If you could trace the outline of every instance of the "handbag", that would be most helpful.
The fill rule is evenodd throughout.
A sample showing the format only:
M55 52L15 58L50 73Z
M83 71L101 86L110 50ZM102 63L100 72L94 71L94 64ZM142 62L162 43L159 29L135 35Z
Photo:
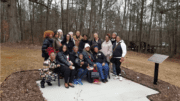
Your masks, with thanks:
M99 72L91 72L91 78L99 78Z
M110 60L110 62L115 63L115 58L112 57ZM119 42L113 50L113 53L119 44L120 45L121 42Z

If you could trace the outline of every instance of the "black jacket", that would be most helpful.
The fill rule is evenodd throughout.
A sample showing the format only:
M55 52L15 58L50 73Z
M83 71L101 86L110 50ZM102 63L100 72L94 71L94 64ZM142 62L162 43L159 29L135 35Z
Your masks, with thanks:
M94 46L98 46L98 48L100 51L102 47L101 46L101 45L103 41L99 38L98 42L95 41L95 39L92 40L90 44L91 45L91 49L92 53L94 50Z
M47 54L46 49L49 47L53 47L53 39L47 38L43 41L42 50L42 57L44 57L48 56L48 52Z
M61 41L62 44L67 46L69 52L72 52L73 48L75 45L73 41L72 42L71 37L68 44L66 42L66 36L64 36L62 43Z
M95 53L93 53L94 61L94 62L105 63L106 62L106 58L104 54L103 53L99 51L98 53L93 52Z
M72 61L76 69L78 68L78 66L75 61L78 57L79 55L79 51L77 54L73 51L69 54L69 58L71 62Z
M86 59L81 60L78 58L76 58L75 62L77 65L77 67L75 68L80 69L78 68L86 69L88 65L88 63L84 60ZM83 66L82 64L81 66L81 62L84 62Z
M91 66L95 65L94 64L93 62L94 60L92 53L91 56L90 55L91 59L89 57L87 52L83 50L83 52L82 53L85 60L86 62L87 60L87 63ZM90 60L92 59L92 61Z
M82 52L86 43L90 44L90 41L88 40L84 40L82 39L79 44L79 52Z
M56 56L56 60L57 64L59 64L63 66L68 66L68 67L72 65L67 61L67 55L63 52L58 52Z
M116 39L111 39L112 45L116 42Z

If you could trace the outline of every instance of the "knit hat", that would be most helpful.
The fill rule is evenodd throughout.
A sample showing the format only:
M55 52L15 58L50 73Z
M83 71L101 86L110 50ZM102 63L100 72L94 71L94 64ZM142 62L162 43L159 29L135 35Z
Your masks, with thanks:
M69 32L70 35L73 35L73 32Z
M53 47L48 47L47 50L49 57L51 53L55 51L54 50Z
M59 32L64 32L60 29L56 30Z
M54 32L50 30L48 30L44 32L44 38L49 37L47 36L52 35L53 37L54 33Z
M86 43L84 47L84 48L89 47L91 46L87 43Z
M97 48L99 47L96 45L95 44L94 48L98 47Z

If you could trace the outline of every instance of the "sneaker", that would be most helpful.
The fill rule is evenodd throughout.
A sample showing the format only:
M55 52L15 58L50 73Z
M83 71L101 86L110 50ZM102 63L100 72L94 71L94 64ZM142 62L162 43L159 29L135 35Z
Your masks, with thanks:
M83 82L82 84L81 79L78 79L77 82L82 85L83 85Z
M119 80L122 81L123 80L121 75L120 77L119 75Z
M76 86L78 83L77 79L74 79L73 82Z
M120 78L119 77L119 76L116 75L114 78L115 80Z

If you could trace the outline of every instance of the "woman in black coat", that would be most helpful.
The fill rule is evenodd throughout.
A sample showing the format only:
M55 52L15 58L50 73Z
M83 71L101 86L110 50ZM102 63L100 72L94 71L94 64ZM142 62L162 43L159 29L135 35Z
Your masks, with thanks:
M84 38L80 41L79 48L79 52L82 52L86 43L90 44L90 41L88 40L88 36L84 34L83 37Z
M60 42L64 45L66 45L69 52L72 52L73 48L75 45L73 41L71 39L70 35L68 33L64 38L62 42Z
M43 60L47 60L49 57L47 50L48 47L53 47L53 39L52 39L54 32L52 31L48 31L44 32L44 38L45 38L43 42L42 49L42 57L45 59Z
M62 50L60 53L59 51L56 57L56 60L57 64L60 64L60 67L55 70L54 72L59 72L63 73L65 82L65 84L64 84L66 88L69 88L69 86L72 87L74 87L72 83L74 78L75 72L75 67L74 69L72 65L74 64L69 60L69 54L67 50L67 46L65 45L62 46Z

